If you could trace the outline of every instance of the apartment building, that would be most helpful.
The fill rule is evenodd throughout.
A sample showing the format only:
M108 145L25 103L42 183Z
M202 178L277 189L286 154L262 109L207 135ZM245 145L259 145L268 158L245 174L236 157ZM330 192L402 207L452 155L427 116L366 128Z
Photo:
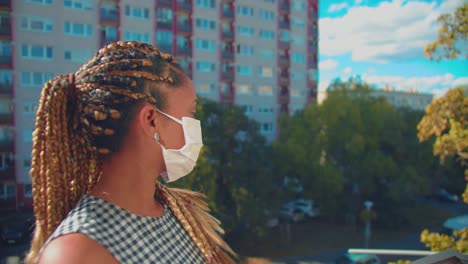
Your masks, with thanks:
M199 96L227 103L234 103L242 107L247 115L260 122L260 132L271 141L277 134L277 118L282 113L291 113L303 108L306 103L315 101L317 93L317 78L318 0L121 0L0 0L0 205L0 209L30 208L32 204L31 182L29 172L31 161L32 134L38 101L43 83L58 74L74 72L102 46L116 40L137 40L157 45L159 49L173 54L194 82Z

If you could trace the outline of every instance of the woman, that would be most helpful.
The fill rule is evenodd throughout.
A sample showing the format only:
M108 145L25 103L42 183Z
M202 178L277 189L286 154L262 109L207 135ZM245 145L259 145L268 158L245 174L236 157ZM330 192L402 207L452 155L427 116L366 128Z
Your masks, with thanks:
M202 145L200 123L194 116L196 105L196 94L192 83L171 55L162 53L152 46L144 43L119 41L104 47L74 74L57 76L45 84L40 99L33 136L32 166L30 174L32 178L36 227L31 249L26 259L28 263L232 263L233 250L216 234L222 232L217 221L209 215L203 195L185 190L168 188L156 181L160 174L167 183L187 175L193 168Z

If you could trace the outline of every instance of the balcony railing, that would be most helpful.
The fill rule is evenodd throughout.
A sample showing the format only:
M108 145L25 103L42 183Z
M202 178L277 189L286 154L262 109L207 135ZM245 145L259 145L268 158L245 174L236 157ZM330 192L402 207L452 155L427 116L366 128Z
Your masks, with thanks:
M118 40L116 37L105 37L101 39L101 46L104 46L110 44L112 42L114 42Z
M158 43L157 46L157 48L161 51L168 53L172 53L172 45L169 43Z
M181 22L179 23L178 24L178 31L184 33L191 33L192 31L192 27L190 23L186 22Z
M290 78L289 73L285 73L284 72L280 73L280 82L285 84L289 83Z
M0 83L0 95L11 94L12 92L12 84L10 83Z
M224 102L233 102L234 98L234 94L230 93L221 93L220 96L221 96L221 100Z
M0 65L5 66L5 65L10 66L11 66L12 62L12 58L11 55L0 55Z
M180 55L191 55L192 49L190 47L186 47L178 46L177 49L177 54Z
M119 17L116 9L114 12L108 12L101 11L101 18L100 16L101 22L103 22L118 23L119 19Z
M157 0L158 7L159 6L171 7L172 5L172 1L170 0Z
M280 22L280 29L290 29L290 24L287 22Z
M222 37L226 39L230 39L234 38L234 33L231 31L222 31Z
M231 51L223 51L222 54L222 58L225 59L233 59L234 57L234 53Z
M234 77L234 72L232 71L222 71L221 76L223 80L232 80Z
M222 16L224 18L234 18L234 14L233 10L229 9L223 9Z
M279 100L280 104L288 104L290 100L290 96L287 92L286 94L282 94L279 96Z
M15 178L15 169L14 164L6 167L7 168L0 169L0 180L4 180L2 181L9 180L14 180Z
M8 153L14 152L14 143L12 139L8 139L4 140L0 140L0 152L10 152Z
M192 3L191 5L190 1L178 1L178 8L179 10L190 11L192 10Z
M287 3L281 3L280 10L282 11L289 12L290 10L290 5Z
M0 8L11 8L11 0L0 0Z
M2 125L9 124L13 124L13 113L11 112L7 113L0 113L0 124L4 124Z
M282 66L284 66L289 67L290 63L290 61L288 57L284 55L280 55L279 61Z
M279 48L282 49L289 49L290 47L290 42L288 41L280 40L279 44Z
M159 28L168 29L172 29L172 21L157 21L157 27Z

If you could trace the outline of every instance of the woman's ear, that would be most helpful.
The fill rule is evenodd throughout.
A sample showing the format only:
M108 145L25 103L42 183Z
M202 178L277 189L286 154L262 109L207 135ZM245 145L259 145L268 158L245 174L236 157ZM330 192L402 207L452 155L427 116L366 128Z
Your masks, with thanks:
M149 104L144 104L139 110L136 115L136 120L135 120L137 124L141 129L141 131L152 138L154 138L154 135L157 131L158 127L160 127L160 115L154 106L153 106Z

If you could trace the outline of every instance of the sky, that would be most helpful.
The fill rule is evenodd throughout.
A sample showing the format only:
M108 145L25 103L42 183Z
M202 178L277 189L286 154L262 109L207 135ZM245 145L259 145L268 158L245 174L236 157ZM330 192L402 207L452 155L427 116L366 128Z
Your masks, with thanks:
M436 39L439 26L436 21L440 14L454 11L460 4L468 0L319 0L319 91L325 90L329 83L336 78L343 80L359 75L363 81L373 84L380 88L386 85L393 85L395 89L404 91L410 89L415 90L420 93L431 93L437 96L441 96L449 89L459 85L468 84L468 61L465 57L454 60L431 61L424 56L424 44L429 43Z

